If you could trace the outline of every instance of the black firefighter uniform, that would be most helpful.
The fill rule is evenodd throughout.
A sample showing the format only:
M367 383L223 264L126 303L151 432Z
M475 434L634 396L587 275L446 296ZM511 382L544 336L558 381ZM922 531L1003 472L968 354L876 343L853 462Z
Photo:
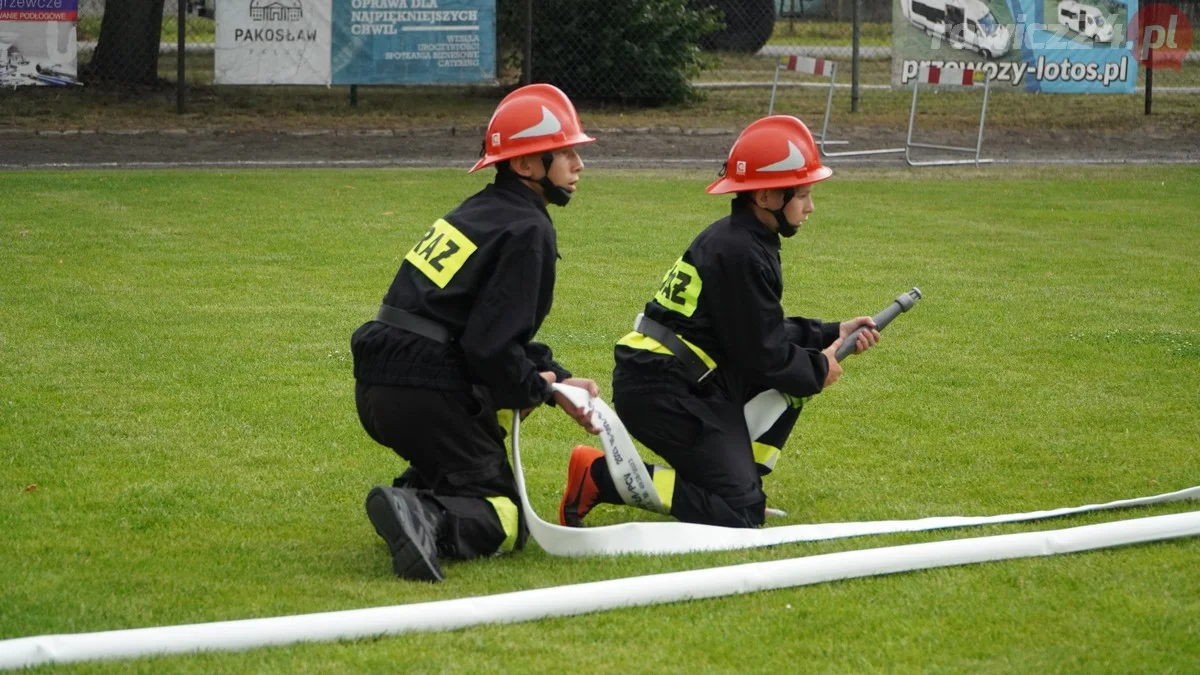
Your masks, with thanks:
M507 172L444 217L436 221L406 255L386 295L380 312L394 308L447 333L443 342L389 323L365 322L351 337L359 419L371 437L411 463L393 486L418 490L421 500L445 515L438 539L439 554L454 557L473 557L523 546L527 533L505 444L513 409L525 409L549 401L553 392L538 372L553 371L560 382L571 375L554 361L548 346L531 341L551 309L557 257L556 233L542 198Z
M797 317L785 319L781 303L783 290L779 235L762 226L749 207L734 199L731 215L715 222L699 234L667 274L654 298L645 306L644 315L667 342L677 337L700 367L691 368L649 330L633 331L620 340L615 348L614 405L619 416L634 437L665 459L672 468L655 467L651 478L671 515L682 521L733 527L751 527L763 524L766 504L761 477L771 471L806 399L821 391L829 366L821 351L837 339L840 325ZM750 439L744 416L744 403L765 389L779 389L793 404L760 439Z

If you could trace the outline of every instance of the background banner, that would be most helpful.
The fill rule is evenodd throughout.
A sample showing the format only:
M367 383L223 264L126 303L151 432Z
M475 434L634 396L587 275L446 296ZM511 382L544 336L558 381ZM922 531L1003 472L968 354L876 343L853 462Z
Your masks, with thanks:
M335 84L439 84L494 83L496 79L496 49L495 0L334 0L333 79Z
M77 0L0 0L0 86L68 85L77 83L77 65L76 22L78 11Z
M1074 93L1134 93L1139 69L1131 37L1125 36L1128 23L1138 10L1136 0L931 0L894 0L892 81L894 87L909 87L923 65L952 65L986 72L993 86L1020 88L1032 92Z
M330 0L223 0L217 5L216 18L215 79L216 84L329 84L331 80L330 62L331 10Z
M496 82L496 23L495 0L222 0L217 12L215 81L219 84L333 84L346 85L491 84Z

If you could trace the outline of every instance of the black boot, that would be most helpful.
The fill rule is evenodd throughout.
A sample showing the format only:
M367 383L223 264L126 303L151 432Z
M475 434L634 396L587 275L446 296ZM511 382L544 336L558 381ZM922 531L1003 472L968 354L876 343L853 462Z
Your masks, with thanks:
M435 509L422 503L414 490L389 487L375 487L368 494L365 505L368 517L379 535L386 541L393 556L393 569L396 575L403 578L433 582L443 581L444 576L439 564L437 554L437 535L440 526L441 516Z

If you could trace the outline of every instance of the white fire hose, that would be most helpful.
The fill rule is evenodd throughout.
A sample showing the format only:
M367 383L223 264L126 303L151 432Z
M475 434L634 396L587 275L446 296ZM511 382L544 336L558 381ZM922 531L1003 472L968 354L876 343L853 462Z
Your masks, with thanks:
M675 522L634 522L600 527L570 528L549 523L539 518L528 499L519 448L519 419L514 422L512 444L514 469L525 515L532 535L547 553L559 556L578 556L632 554L663 554L744 549L797 542L807 542L868 535L922 531L1038 520L1075 514L1189 500L1200 499L1200 486L1153 496L1089 505L1004 515L964 517L960 516L932 517L920 519L795 525L753 529L740 529ZM596 424L602 429L600 437L614 482L619 489L629 485L646 487L647 494L627 496L628 490L620 490L626 503L635 505L652 501L661 505L638 453L622 423L613 410L601 399L591 397L584 389L554 383L553 388L565 395L578 407L591 407ZM758 414L760 427L767 428L788 403L777 391L760 395L767 410L778 409L774 414L747 411L748 418ZM645 476L626 480L625 477L639 471ZM749 421L753 433L754 423Z
M737 594L940 567L1061 554L1200 535L1200 510L1057 530L930 542L554 587L433 602L279 617L75 634L33 636L0 641L0 668L210 651L232 651L297 643L359 639L414 632L452 630L483 624L510 623ZM528 501L519 448L519 415L514 415L512 445L514 468L525 514L534 538L549 554L574 556L627 553L671 553L735 549L832 538L1033 520L1078 513L1200 498L1200 487L1149 497L1088 506L991 517L949 517L902 521L822 524L743 530L679 523L636 523L581 529L559 527L540 520ZM611 429L601 440L621 452L627 472L643 465L616 415L599 399L592 401L599 426ZM573 399L583 390L565 391Z

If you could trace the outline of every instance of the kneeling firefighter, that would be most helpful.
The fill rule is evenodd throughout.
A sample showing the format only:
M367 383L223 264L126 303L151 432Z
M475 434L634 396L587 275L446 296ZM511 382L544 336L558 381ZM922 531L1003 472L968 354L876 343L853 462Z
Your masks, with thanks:
M572 102L552 85L536 84L517 89L502 100L488 124L482 157L471 171L495 165L495 181L435 222L405 255L375 319L360 326L352 336L357 413L368 435L409 462L409 468L388 487L373 488L366 498L366 514L391 551L396 576L437 582L444 578L440 559L483 556L522 547L527 536L505 443L514 409L526 414L539 403L557 404L583 427L595 434L588 414L551 390L551 382L565 382L598 393L593 380L572 377L553 357L550 347L532 340L551 309L558 255L555 230L546 205L565 206L574 194L584 165L575 147L595 140L584 133Z
M613 387L615 409L631 435L669 462L669 466L646 466L662 509L681 521L731 527L753 527L763 524L767 502L760 477L771 472L806 400L837 381L842 371L834 355L842 340L861 326L874 326L870 316L834 324L801 317L785 318L782 302L781 240L794 236L813 211L812 187L833 173L821 164L811 133L800 120L790 116L770 116L752 123L737 138L718 179L707 188L708 194L734 194L730 214L706 227L672 266L631 332L616 343ZM560 523L577 527L596 503L622 504L602 451L579 445L570 457L567 485L560 506ZM746 403L767 390L780 391L790 403L766 431L751 439L745 416ZM878 332L871 327L858 336L855 349L861 353L878 342Z

